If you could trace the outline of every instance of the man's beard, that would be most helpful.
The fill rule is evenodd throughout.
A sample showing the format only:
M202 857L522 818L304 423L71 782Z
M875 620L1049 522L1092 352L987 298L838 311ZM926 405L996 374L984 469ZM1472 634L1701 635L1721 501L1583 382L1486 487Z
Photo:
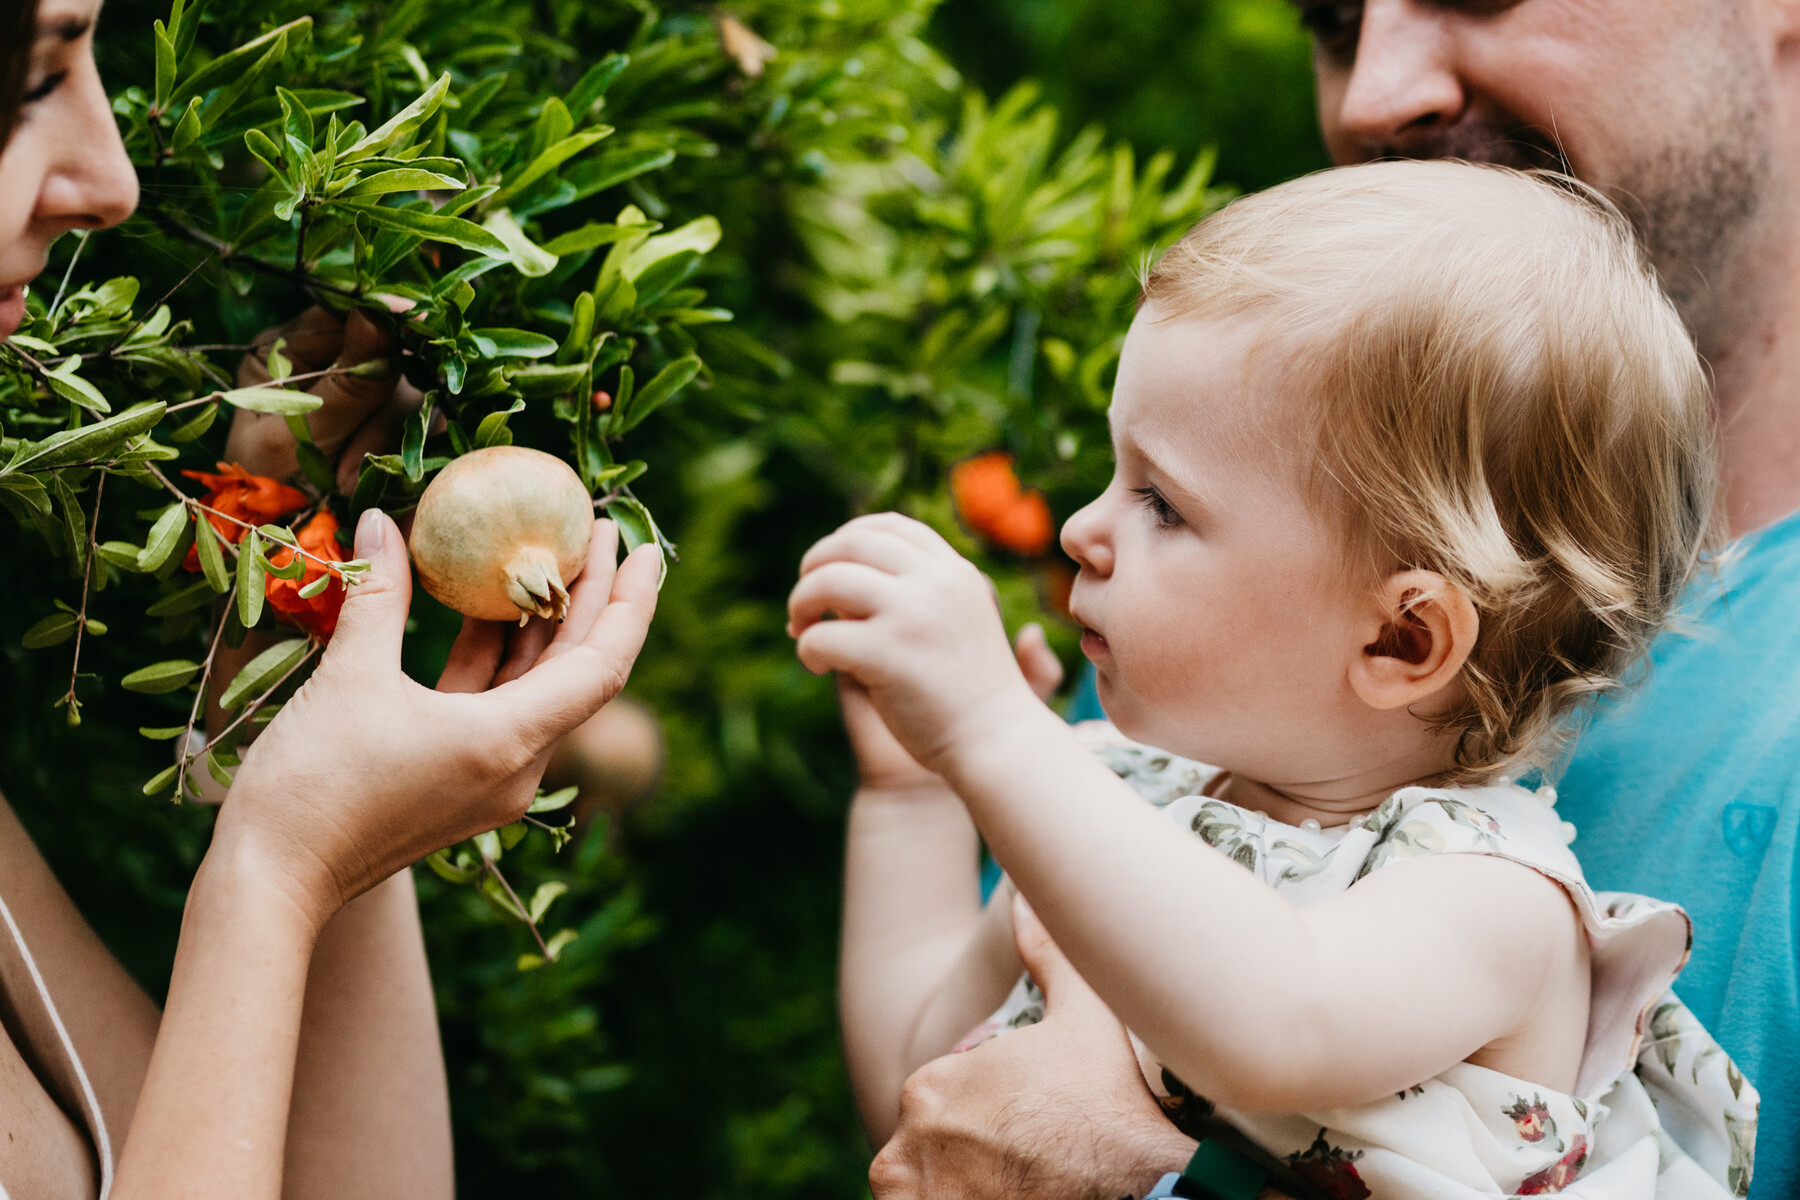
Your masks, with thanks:
M1712 96L1709 110L1689 120L1685 145L1666 140L1656 145L1658 130L1646 130L1644 153L1621 163L1617 178L1595 178L1569 159L1552 131L1520 121L1470 115L1448 128L1425 131L1380 149L1384 157L1453 158L1526 170L1547 170L1575 176L1612 199L1631 222L1665 290L1709 354L1739 331L1756 298L1733 287L1743 268L1747 234L1758 216L1773 173L1771 101L1742 84L1729 94Z

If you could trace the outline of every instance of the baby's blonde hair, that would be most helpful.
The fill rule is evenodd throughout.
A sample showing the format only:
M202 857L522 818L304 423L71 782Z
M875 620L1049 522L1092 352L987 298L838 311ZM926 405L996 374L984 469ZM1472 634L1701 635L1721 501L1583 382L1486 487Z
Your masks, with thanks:
M1466 695L1438 724L1457 735L1457 776L1471 780L1547 760L1583 699L1618 686L1664 623L1711 537L1714 488L1709 385L1684 324L1659 288L1624 217L1598 193L1566 177L1446 162L1391 162L1325 172L1238 200L1205 221L1162 256L1144 283L1150 318L1250 318L1258 324L1252 354L1281 370L1298 397L1314 498L1342 519L1351 549L1379 572L1420 567L1438 572L1468 595L1481 617L1480 635L1461 676Z

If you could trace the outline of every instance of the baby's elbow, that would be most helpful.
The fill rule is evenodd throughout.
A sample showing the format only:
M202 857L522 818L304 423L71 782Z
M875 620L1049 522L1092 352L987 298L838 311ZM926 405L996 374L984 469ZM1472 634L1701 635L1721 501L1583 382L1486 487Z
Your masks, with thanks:
M1186 1055L1159 1056L1172 1073L1215 1106L1246 1112L1298 1112L1334 1104L1342 1084L1333 1068L1334 1058L1326 1025L1296 1014L1294 1020L1276 1019L1260 1023L1260 1028L1239 1030L1191 1048Z

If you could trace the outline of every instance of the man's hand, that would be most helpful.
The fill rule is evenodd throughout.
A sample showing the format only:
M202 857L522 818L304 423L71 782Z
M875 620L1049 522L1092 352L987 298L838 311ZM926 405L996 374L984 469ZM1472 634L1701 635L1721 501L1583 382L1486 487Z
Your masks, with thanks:
M1003 1035L969 1052L938 1059L913 1074L903 1090L899 1129L874 1160L869 1178L876 1200L920 1200L946 1196L965 1200L1110 1200L1146 1193L1164 1173L1182 1168L1196 1145L1168 1122L1144 1082L1124 1027L1057 949L1028 906L1015 900L1014 929L1020 955L1047 998L1042 1023Z
M402 380L391 361L387 369L369 375L334 373L307 383L305 388L325 403L306 417L314 444L337 465L337 487L346 494L353 491L364 454L388 452L398 446L406 418L417 409L423 397ZM266 360L279 338L296 375L390 359L397 349L394 339L359 309L342 318L316 306L286 324L259 334L237 370L239 387L266 386L270 381ZM298 473L294 441L283 416L237 410L228 439L226 457L256 473L287 481Z

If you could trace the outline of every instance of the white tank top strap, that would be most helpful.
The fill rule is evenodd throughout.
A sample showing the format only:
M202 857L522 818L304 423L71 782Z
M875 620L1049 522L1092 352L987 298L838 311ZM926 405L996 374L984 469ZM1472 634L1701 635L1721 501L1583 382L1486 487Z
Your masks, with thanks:
M4 899L0 897L0 924L4 925L7 937L0 940L0 976L5 978L22 1025L43 1070L53 1077L44 1082L67 1103L78 1108L97 1155L100 1177L99 1200L107 1200L116 1168L104 1116L90 1079L19 927ZM7 1191L0 1183L0 1200L7 1200Z

